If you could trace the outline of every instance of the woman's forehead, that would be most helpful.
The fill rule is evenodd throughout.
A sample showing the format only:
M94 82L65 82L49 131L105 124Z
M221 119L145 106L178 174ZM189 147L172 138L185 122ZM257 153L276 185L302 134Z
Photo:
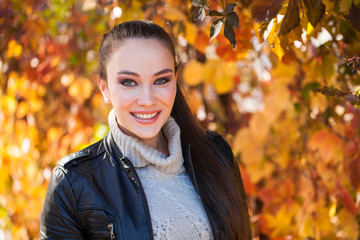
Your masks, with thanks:
M174 58L172 54L169 49L165 47L161 41L154 39L128 39L119 46L114 50L113 55L108 63L108 71L134 71L132 72L144 71L148 73L160 71L167 68L174 70Z

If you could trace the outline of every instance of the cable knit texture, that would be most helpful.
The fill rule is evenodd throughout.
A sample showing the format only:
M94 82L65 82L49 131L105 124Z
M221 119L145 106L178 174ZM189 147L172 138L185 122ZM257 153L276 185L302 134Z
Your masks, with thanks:
M191 181L184 168L180 137L180 129L172 117L167 120L162 129L165 136L168 141L168 146L170 155L168 156L134 138L123 133L118 127L113 109L108 118L110 130L114 137L117 146L124 156L128 157L136 169L145 192L149 207L153 230L154 238L158 240L162 240L199 239L204 240L213 239L209 222L206 213Z

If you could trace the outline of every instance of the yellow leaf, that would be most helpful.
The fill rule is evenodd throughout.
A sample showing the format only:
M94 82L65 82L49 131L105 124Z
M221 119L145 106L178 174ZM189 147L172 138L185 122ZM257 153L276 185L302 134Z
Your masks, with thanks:
M314 224L315 226L314 219L312 217L308 217L303 223L302 222L299 228L299 234L302 238L303 239L310 238L314 236L315 234L315 229Z
M16 58L20 56L22 52L22 46L19 44L18 44L16 40L10 40L8 44L8 48L7 55L8 58L15 57L16 57Z
M212 80L212 82L214 86L216 91L220 94L224 94L230 92L234 87L234 77L236 74L237 70L236 66L234 62L226 62L222 60L220 60L216 66L215 74Z
M50 141L55 141L60 139L60 134L59 129L55 127L52 127L48 130L47 135L47 139Z
M276 82L282 81L280 85L283 85L291 81L295 75L295 70L293 66L291 66L281 63L283 62L278 62L275 68L276 69L273 69L271 73L273 79L274 77L275 81Z
M329 216L330 218L334 217L336 213L336 209L337 205L335 201L330 208L329 212Z
M267 118L264 117L262 113L258 112L251 117L249 124L249 127L252 134L256 142L256 143L261 144L264 142L269 132L270 126L270 124Z
M70 86L68 90L70 96L71 96L77 100L77 101L82 102L91 96L92 90L93 90L93 86L91 82L88 79L81 77L77 79L70 85Z
M164 18L171 21L177 21L182 20L180 21L186 22L187 20L186 16L183 13L183 12L178 9L174 7L167 6L164 10Z
M280 44L280 40L279 38L275 38L275 40L272 46L272 48L273 52L277 55L279 59L283 59L282 58L284 54L284 52Z
M186 21L185 28L186 26L185 35L186 39L190 45L193 45L195 43L197 36L197 28L194 24L187 22Z
M218 59L212 59L207 61L206 62L204 68L204 79L206 83L210 83L212 82L214 77L217 70L217 66L220 64L220 60Z
M343 209L339 212L338 216L340 225L341 225L343 230L346 234L347 235L347 239L358 239L359 235L359 226L357 222L356 217L347 211Z
M311 23L309 22L308 22L306 31L307 35L310 35L313 31L314 29Z
M57 56L53 58L52 59L50 63L50 66L53 67L57 66L60 62L61 60L62 59L58 56Z
M273 18L275 19L271 20L270 24L272 24L272 28L269 33L267 38L267 42L268 41L270 45L274 43L276 36L277 38L277 33L279 29L279 25L277 19L278 18Z
M327 81L332 80L330 79L334 76L335 70L335 66L338 62L338 60L335 56L331 55L325 55L322 59L322 69L323 75L326 79Z
M186 65L184 69L183 76L185 83L189 85L190 86L195 86L201 83L204 79L204 65L199 62L195 60L190 60Z
M253 183L257 183L263 179L265 179L269 178L272 174L275 168L274 165L265 161L263 163L257 164L250 164L246 165L246 168L249 174L251 182ZM245 157L247 156L245 155L241 157L245 160L243 161L247 161L249 158ZM262 157L261 153L256 152L254 153ZM252 157L254 156L250 156L248 157Z
M215 87L215 90L220 94L225 94L229 92L233 89L234 85L234 81L232 77L225 76L221 78L218 77L213 80L213 83Z
M4 96L1 100L1 106L4 111L9 115L13 115L15 112L17 108L18 102L13 97L9 96Z
M103 124L99 123L94 126L94 132L95 140L98 141L104 137L108 133L109 129L107 124Z
M27 102L22 101L18 106L16 113L17 118L21 119L22 118L28 114L29 110L29 106Z
M323 233L328 234L332 232L333 228L331 224L329 216L328 217L329 212L329 208L323 205L322 200L319 200L318 207L317 211L318 217L316 221L316 223L317 229L322 231Z

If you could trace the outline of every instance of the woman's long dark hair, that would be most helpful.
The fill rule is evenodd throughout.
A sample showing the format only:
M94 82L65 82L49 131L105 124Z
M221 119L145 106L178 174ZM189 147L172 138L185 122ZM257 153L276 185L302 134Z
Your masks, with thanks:
M211 212L213 217L222 219L226 226L230 239L247 239L251 236L248 209L245 191L242 182L234 173L234 166L223 156L215 153L209 149L216 149L215 145L198 123L191 111L181 90L179 81L177 81L177 91L173 108L171 114L181 129L181 140L182 144L188 144L192 145L191 154L194 169L200 193L207 207ZM135 38L150 39L156 39L162 42L170 51L174 58L175 70L177 69L175 49L171 38L161 27L149 21L129 21L118 25L108 33L104 34L100 49L99 77L106 80L106 65L109 58L116 47L125 39ZM222 160L218 159L221 156Z

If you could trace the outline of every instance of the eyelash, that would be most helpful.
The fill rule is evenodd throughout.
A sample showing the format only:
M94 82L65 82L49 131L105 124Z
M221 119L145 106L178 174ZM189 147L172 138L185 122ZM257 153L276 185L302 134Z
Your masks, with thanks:
M169 82L171 80L167 78L161 78L159 79L157 79L154 84L157 85L163 85ZM159 81L161 80L163 82L159 84L155 84Z
M124 85L126 87L132 87L137 86L137 84L134 80L128 79L124 79L120 81L120 84ZM154 85L163 85L169 82L171 80L167 78L160 78L158 79L154 82Z
M133 87L137 85L138 84L134 81L130 79L123 79L125 80L121 80L120 83L125 86L128 87ZM129 83L131 84L128 84Z

